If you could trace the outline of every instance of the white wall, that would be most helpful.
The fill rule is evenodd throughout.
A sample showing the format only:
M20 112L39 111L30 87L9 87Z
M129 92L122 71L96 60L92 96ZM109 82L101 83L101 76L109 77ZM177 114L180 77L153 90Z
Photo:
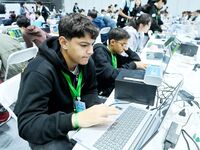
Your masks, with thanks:
M64 0L64 8L66 12L72 12L73 7L75 2L77 2L79 7L85 9L87 13L88 8L89 9L92 9L94 5L96 8L96 10L100 11L102 9L106 9L108 5L113 4L120 4L121 0ZM200 1L198 0L167 0L167 6L169 7L169 11L173 16L176 15L180 15L182 11L186 10L190 10L193 11L199 9L200 9ZM142 4L146 4L147 0L142 0Z

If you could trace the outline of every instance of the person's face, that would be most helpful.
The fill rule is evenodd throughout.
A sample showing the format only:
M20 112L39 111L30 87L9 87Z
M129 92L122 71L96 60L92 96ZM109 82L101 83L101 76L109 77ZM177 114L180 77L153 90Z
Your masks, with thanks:
M136 7L137 5L138 7L141 3L141 0L135 0Z
M165 3L161 0L159 1L157 6L159 10L163 8L164 4Z
M41 6L40 4L36 4L36 5L39 9Z
M151 22L149 22L149 23L145 25L141 24L140 25L141 30L143 33L147 33L149 30L151 26Z
M61 42L61 47L65 48L64 49L64 52L70 60L71 63L76 64L85 65L87 64L90 57L93 53L93 46L94 40L88 35L84 36L86 37L79 38L75 37L70 40L69 40L65 38L65 41Z
M116 40L112 40L111 39L110 44L112 48L112 52L117 54L121 54L123 52L127 49L128 39L125 39L121 40L118 41Z

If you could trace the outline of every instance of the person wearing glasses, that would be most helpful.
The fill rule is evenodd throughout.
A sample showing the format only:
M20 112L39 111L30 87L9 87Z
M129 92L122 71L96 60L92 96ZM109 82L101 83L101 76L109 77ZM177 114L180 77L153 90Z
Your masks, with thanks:
M103 96L108 97L114 88L115 79L119 73L121 69L145 69L147 65L143 63L138 55L129 48L127 47L128 41L130 37L127 31L121 28L114 28L109 31L108 36L108 44L106 45L99 43L95 44L94 47L94 53L92 56L93 59L96 67L96 72L98 85L98 89L99 95ZM128 56L128 57L121 55L124 51Z
M18 94L18 99L14 111L18 117L18 123L19 135L24 139L29 142L30 147L35 150L69 150L73 148L74 144L69 139L67 135L69 131L84 127L89 127L94 125L103 124L109 121L109 116L117 113L116 108L100 104L102 101L98 96L96 82L96 78L94 62L90 57L93 52L93 43L98 34L98 30L97 29L86 16L77 13L73 13L62 18L59 24L59 37L52 37L45 41L40 47L39 53L28 65L22 74L19 93Z

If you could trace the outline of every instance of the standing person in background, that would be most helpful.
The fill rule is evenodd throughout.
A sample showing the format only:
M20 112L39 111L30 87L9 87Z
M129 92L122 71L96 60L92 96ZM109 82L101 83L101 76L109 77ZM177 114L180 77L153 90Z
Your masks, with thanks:
M144 47L144 42L143 44L144 38L144 33L147 33L149 30L152 22L152 18L149 14L145 14L145 13L141 15L140 16L135 18L135 19L130 21L126 27L123 28L129 33L130 37L130 39L128 41L128 47L132 50L138 52Z
M37 1L36 3L37 9L38 12L39 10L44 18L45 22L46 22L48 17L49 17L50 13L48 8L46 6L45 7L41 1Z
M150 30L154 31L152 32L159 31L157 32L162 32L161 24L162 25L163 25L163 21L161 20L160 11L163 7L165 4L166 6L167 0L156 0L156 2L150 5L150 8L148 8L148 12L147 13L151 15L153 19L153 20Z
M131 13L131 16L135 17L140 16L141 10L142 12L141 0L135 0L135 4L133 9Z
M122 0L121 5L119 7L119 12L117 20L117 26L123 28L125 25L127 21L128 20L129 20L133 18L130 13L132 11L134 3L132 2L135 0Z
M18 124L19 134L21 137L29 142L30 146L33 150L71 150L74 145L69 139L67 135L69 131L81 128L108 123L109 119L109 116L117 113L116 108L103 105L101 99L98 98L97 89L95 68L93 60L89 57L93 54L93 44L98 34L98 30L87 17L77 13L73 13L62 18L59 24L59 37L53 37L45 41L41 46L39 50L40 52L28 65L22 74L19 93L18 94L18 99L14 111L18 117Z
M29 11L27 7L26 7L24 2L21 2L20 5L20 15L23 16L21 15L26 16L27 13L29 13Z
M2 14L6 14L6 10L5 5L0 2L0 16Z
M75 3L73 8L73 12L76 13L80 12L79 11L78 3Z
M45 22L44 18L38 10L37 12L36 10L35 15L36 20L34 21L38 21L43 23L41 24L45 23Z
M108 36L108 45L101 44L99 43L94 45L94 53L92 57L95 63L97 76L98 88L99 95L108 97L111 93L115 86L115 79L118 75L121 69L145 69L146 65L142 62L141 62L140 58L137 54L127 47L129 36L128 32L121 28L114 28L109 31ZM121 53L122 53L125 52L128 56L129 57L122 56Z

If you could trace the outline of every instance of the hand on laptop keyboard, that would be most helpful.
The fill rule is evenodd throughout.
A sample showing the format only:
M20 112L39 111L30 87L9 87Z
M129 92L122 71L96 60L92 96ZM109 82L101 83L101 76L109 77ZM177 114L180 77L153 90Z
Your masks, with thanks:
M146 64L141 61L135 61L136 67L138 69L146 69L147 65L148 64Z
M78 113L78 119L79 127L88 127L100 124L104 124L110 121L108 117L111 115L115 115L118 114L118 110L114 107L113 106L109 106L102 104L98 105L95 105L83 111ZM73 123L73 120L72 121Z

